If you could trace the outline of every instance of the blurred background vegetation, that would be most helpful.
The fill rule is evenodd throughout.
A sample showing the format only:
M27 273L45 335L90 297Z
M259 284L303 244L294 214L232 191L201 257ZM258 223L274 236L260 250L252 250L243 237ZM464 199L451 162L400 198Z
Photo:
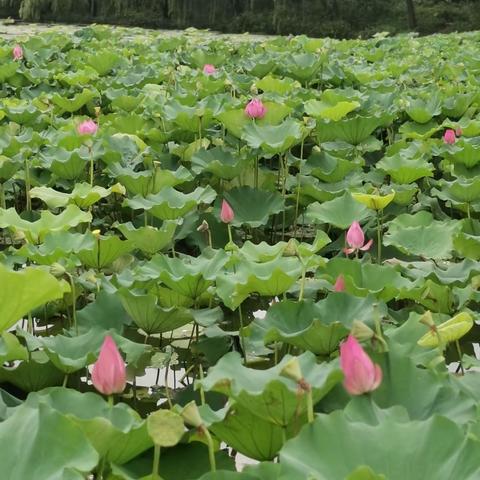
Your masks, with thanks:
M276 34L306 34L312 36L326 36L347 38L368 36L380 31L396 33L412 30L423 34L480 29L480 0L0 0L0 16L5 17L9 16L27 21L91 23L92 22L167 28L183 28L191 26L229 32L244 32Z

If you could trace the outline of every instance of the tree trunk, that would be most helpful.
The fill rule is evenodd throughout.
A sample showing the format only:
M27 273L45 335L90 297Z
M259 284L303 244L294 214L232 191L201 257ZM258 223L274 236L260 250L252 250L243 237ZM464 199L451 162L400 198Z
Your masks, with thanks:
M408 25L410 29L414 29L417 27L417 23L415 11L415 7L413 1L414 0L406 0L407 13L408 21Z

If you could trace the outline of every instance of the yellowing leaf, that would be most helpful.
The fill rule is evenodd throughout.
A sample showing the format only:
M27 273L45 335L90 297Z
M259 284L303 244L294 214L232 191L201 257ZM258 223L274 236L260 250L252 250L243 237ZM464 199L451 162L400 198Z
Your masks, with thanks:
M395 192L383 196L381 195L370 194L356 193L352 193L352 197L358 202L363 204L371 209L378 210L382 210L391 203L395 196Z
M473 326L473 320L470 314L463 312L458 314L449 320L437 326L436 332L431 330L418 340L418 345L425 347L437 347L439 344L439 338L443 345L461 339Z

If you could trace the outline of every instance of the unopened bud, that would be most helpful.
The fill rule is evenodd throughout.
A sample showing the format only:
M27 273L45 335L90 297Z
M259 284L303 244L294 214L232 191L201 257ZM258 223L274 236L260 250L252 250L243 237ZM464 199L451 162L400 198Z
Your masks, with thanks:
M61 278L65 274L66 270L60 263L56 262L50 266L50 273L57 278Z
M186 405L180 413L186 424L195 428L201 427L204 423L200 415L200 413L196 404L195 401L191 401Z
M208 232L209 230L209 225L207 221L205 220L203 220L201 224L197 227L197 231L200 232Z
M304 378L302 374L300 365L297 357L292 357L284 366L280 372L280 375L291 379L298 383Z

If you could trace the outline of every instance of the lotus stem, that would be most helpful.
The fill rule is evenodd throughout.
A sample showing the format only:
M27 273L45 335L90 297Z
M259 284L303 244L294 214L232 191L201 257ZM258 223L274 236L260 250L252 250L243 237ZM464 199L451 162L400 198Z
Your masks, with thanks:
M382 246L382 242L383 216L383 210L377 210L377 263L381 265Z
M0 206L2 209L6 209L5 192L4 183L2 182L0 182Z
M306 268L303 268L302 270L302 274L300 286L299 298L299 302L303 301L304 297L304 290L306 278Z
M299 210L299 204L301 188L301 172L303 159L304 145L304 140L302 140L301 144L300 157L301 163L300 161L300 166L299 171L297 174L297 180L298 178L297 187L296 203L295 207L294 230L293 235L295 239L296 237L297 229L297 225Z
M286 153L280 160L282 167L282 196L284 203L286 199L286 184L288 172L288 165ZM284 208L282 212L282 240L283 242L285 238L286 216L286 209Z
M29 212L31 211L31 201L30 190L31 186L30 179L30 174L29 163L28 158L25 158L25 183L26 205L26 211Z
M233 244L233 239L232 235L231 226L230 224L227 224L228 234L229 239L229 243Z
M204 389L201 383L200 384L200 389L199 387L201 403L202 406L206 404L205 393ZM204 374L202 364L201 366L201 362L198 367L199 371L199 376L202 381L204 378Z
M240 326L239 330L239 334L240 344L242 349L245 365L247 365L247 356L245 347L245 343L243 333L244 324L243 319L241 304L240 304L238 308Z
M460 370L462 375L465 375L465 372L462 361L462 353L459 341L458 340L455 340L456 349L458 354L459 360L459 364Z
M207 428L203 425L202 426L202 431L206 437L208 448L210 467L211 472L216 472L216 461L215 456L214 445L213 440L210 433Z
M62 384L62 387L64 388L68 387L67 386L69 375L67 374L65 374Z
M155 480L159 480L160 478L159 474L160 454L161 447L155 443L154 448L154 454L152 472L152 478Z
M308 422L311 423L314 421L314 417L313 400L312 388L310 387L307 391L307 408Z
M90 186L93 187L94 179L94 164L93 151L92 146L89 145L88 147L90 158Z

